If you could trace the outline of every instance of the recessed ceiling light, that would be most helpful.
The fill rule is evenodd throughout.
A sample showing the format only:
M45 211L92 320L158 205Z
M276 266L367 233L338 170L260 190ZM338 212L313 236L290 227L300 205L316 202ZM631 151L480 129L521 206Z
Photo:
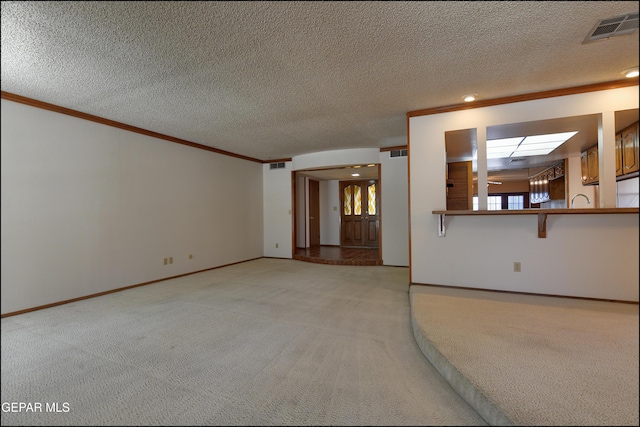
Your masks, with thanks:
M478 94L476 93L471 93L469 94L465 95L461 98L466 102L471 102L477 99Z
M360 176L360 174L358 173L352 173L351 176L356 177Z
M621 73L623 75L627 78L638 77L636 76L640 75L639 69L637 66L626 70Z

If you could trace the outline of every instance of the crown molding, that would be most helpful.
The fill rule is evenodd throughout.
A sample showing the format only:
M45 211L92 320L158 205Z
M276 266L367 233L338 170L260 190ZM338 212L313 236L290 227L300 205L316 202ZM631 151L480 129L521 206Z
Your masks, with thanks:
M638 77L626 79L567 88L532 93L512 96L471 102L411 111L406 113L408 118L413 117L438 114L442 113L472 109L505 104L535 100L597 91L614 89L638 85Z
M27 105L34 107L59 113L90 121L144 135L207 151L259 163L265 163L264 161L254 158L230 152L190 141L170 136L151 131L93 115L84 113L71 109L44 102L7 92L1 91L1 99L7 100Z

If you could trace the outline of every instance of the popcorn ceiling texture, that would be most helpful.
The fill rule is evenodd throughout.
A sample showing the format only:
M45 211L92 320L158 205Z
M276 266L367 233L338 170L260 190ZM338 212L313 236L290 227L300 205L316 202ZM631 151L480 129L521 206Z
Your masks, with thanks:
M461 96L472 91L487 99L616 80L623 69L638 65L638 33L586 45L580 44L598 20L639 10L637 2L161 2L2 2L2 90L261 160L273 159L332 149L396 146L406 144L406 111L461 103Z

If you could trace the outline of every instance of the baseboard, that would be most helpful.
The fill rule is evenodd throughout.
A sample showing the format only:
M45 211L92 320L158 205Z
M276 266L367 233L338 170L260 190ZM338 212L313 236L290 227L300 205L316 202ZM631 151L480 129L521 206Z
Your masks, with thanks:
M80 297L48 304L25 309L13 312L6 313L1 315L0 318L4 318L53 307L62 305L93 298L105 295L130 289L151 284L186 276L212 270L263 258L265 257L258 257L250 259L227 264L182 274L164 278L123 287L101 292Z
M534 296L538 296L573 299L586 300L605 302L612 302L639 305L638 301L619 300L611 299L595 298L575 296L536 293L516 291L498 290L494 289L478 288L457 286L445 285L429 284L410 282L409 287L414 286L419 286L434 287L456 289L480 291L514 294Z

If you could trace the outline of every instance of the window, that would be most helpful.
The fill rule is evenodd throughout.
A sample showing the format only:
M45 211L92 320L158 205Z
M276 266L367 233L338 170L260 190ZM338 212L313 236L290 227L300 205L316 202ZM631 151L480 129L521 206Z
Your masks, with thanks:
M343 207L344 215L348 215L346 216L352 215L352 200L351 196L352 192L352 185L348 185L344 187Z
M524 209L524 196L522 195L509 195L508 198L508 210Z
M487 209L490 210L501 210L502 208L502 197L500 196L488 196L487 203Z
M406 149L403 149L399 150L391 150L390 152L390 156L391 158L398 157L407 157L408 153L408 150Z
M499 195L494 195L488 196L487 203L487 210L501 210L506 209L511 210L524 209L530 207L525 205L525 194L501 194ZM475 211L479 210L478 196L473 196L473 210Z
M367 186L368 192L368 209L367 211L368 215L376 215L376 184L370 184Z

